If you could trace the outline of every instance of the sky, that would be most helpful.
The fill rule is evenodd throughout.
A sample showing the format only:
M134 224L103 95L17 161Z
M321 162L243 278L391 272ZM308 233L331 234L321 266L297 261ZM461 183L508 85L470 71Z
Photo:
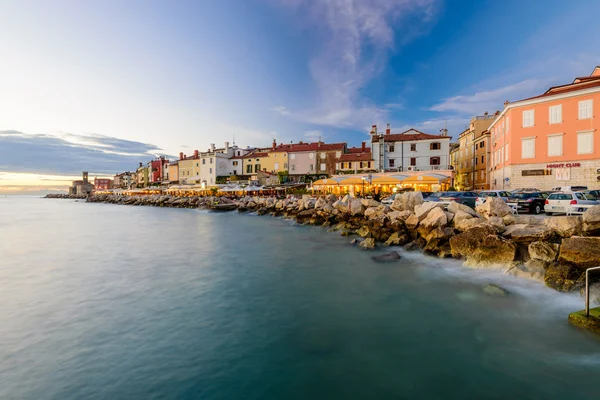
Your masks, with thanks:
M106 176L133 169L160 154L173 157L181 152L205 151L213 143L234 142L241 147L267 146L276 142L306 141L347 142L351 147L369 139L370 126L391 124L393 133L413 127L428 133L437 133L447 125L450 135L457 137L473 116L502 109L505 100L514 101L544 92L549 86L567 83L577 76L588 75L600 61L599 23L600 2L593 0L564 1L376 0L204 0L200 1L108 0L0 0L0 193L62 189L84 169L93 176Z

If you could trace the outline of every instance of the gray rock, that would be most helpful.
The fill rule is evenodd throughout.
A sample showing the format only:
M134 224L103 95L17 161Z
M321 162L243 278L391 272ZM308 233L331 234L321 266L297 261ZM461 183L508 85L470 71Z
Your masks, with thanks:
M473 217L479 217L479 216L476 211L471 208L471 207L452 201L448 206L448 211L455 214L458 212L456 211L461 211L472 216Z
M366 250L371 250L375 249L376 245L375 240L372 238L368 238L364 240L358 245L362 248Z
M500 198L492 197L487 197L486 202L476 207L476 211L485 218L495 217L499 217L501 218L507 215L511 215L512 211L511 207Z
M532 260L540 260L549 263L555 261L558 254L559 249L559 245L557 244L539 241L529 243L528 250L529 254Z
M509 291L497 285L493 284L488 284L483 287L483 292L487 294L488 295L498 297L504 297L509 295L510 293Z
M567 237L576 236L581 234L583 229L583 222L581 216L558 216L554 217L551 217L544 220L544 224L550 229L554 230L559 235L562 237Z
M402 258L398 252L391 252L382 255L370 257L375 261L378 262L395 262Z
M426 218L430 211L434 209L435 208L440 208L443 212L443 205L435 202L425 202L415 207L415 214L419 221L419 222Z

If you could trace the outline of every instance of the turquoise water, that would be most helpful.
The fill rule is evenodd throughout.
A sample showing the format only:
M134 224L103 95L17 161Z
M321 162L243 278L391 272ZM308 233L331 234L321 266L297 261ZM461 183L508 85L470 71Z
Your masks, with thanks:
M566 320L568 312L584 307L579 296L559 294L538 284L503 277L495 272L464 269L457 262L439 260L412 253L396 264L376 264L370 258L371 254L349 246L348 239L320 228L299 226L283 219L233 214L215 214L197 210L133 207L31 198L0 198L0 220L0 399L309 399L600 399L600 339L570 326ZM500 283L515 294L509 298L487 297L480 288L488 282Z

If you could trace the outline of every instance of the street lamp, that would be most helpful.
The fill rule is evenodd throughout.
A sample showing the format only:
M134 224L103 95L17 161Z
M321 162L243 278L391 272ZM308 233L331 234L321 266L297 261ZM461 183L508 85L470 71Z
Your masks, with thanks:
M361 177L362 181L362 195L364 199L365 196L365 182L366 178L365 177Z

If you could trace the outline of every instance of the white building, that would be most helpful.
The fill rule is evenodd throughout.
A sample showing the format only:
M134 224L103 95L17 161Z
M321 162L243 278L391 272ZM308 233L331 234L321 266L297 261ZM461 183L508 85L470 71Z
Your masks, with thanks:
M377 132L377 128L374 124L371 131L372 150L375 169L382 172L387 171L396 171L400 172L415 171L446 170L451 170L450 153L450 137L443 133L439 135L427 134L413 128L398 134L392 134L388 123L385 134Z
M199 164L200 168L199 173L199 182L206 187L215 185L219 176L228 176L233 175L234 170L232 161L230 159L244 150L238 149L235 145L230 147L229 142L225 142L223 148L215 148L215 144L211 144L208 150L199 154Z

